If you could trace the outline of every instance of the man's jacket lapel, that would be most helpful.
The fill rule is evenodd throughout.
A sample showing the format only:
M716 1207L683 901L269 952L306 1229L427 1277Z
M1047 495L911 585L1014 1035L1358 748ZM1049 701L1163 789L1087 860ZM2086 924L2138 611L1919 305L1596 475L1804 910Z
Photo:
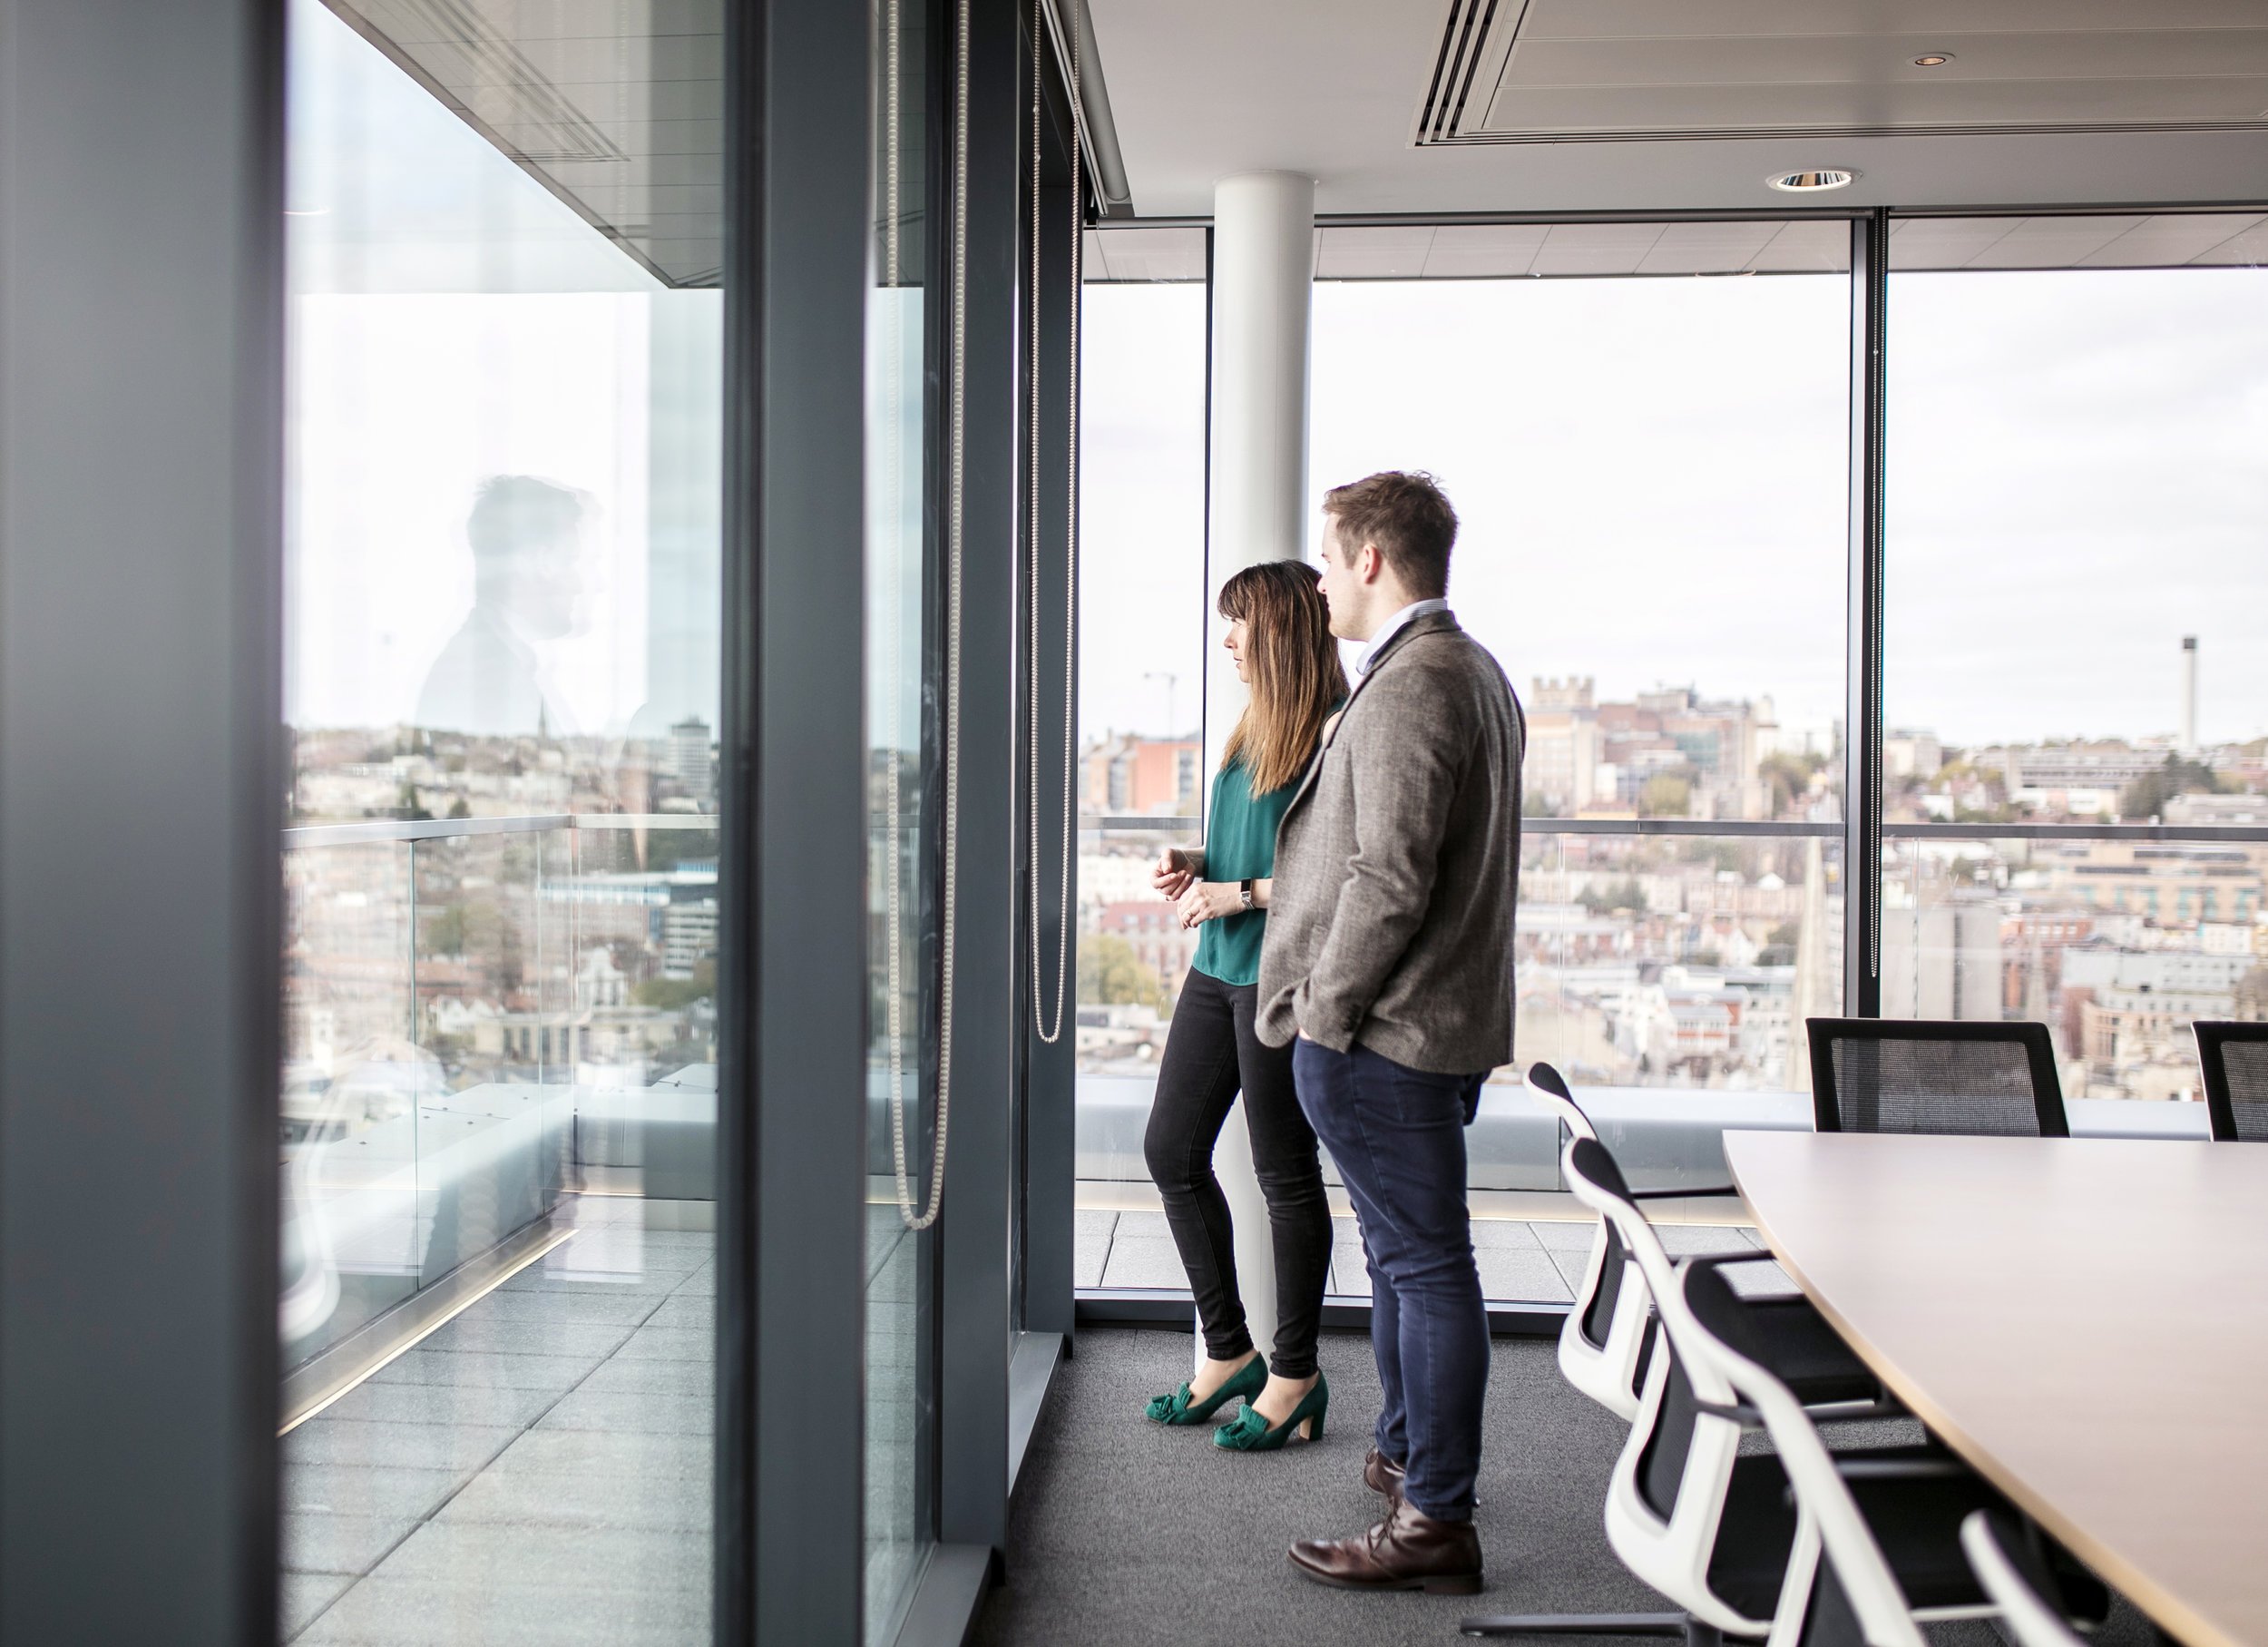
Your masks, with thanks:
M1312 789L1325 754L1362 691L1408 640L1418 634L1458 630L1453 614L1443 611L1415 619L1389 639L1384 650L1368 670L1358 676L1345 703L1326 721L1326 730L1286 811L1286 818L1300 806Z

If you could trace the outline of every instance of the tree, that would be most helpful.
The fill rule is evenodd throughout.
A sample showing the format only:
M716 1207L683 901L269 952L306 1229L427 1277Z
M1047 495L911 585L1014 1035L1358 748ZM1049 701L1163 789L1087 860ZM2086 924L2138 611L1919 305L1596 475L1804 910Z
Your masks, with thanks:
M1143 964L1130 942L1112 933L1083 936L1078 945L1078 999L1081 1004L1161 1005L1163 991L1154 973Z
M1595 917L1612 910L1621 909L1642 913L1647 907L1643 888L1635 878L1627 877L1610 886L1599 883L1589 884L1578 896L1577 901Z
M451 819L469 819L472 815L467 799L460 794L454 800L446 815Z
M705 959L697 963L691 979L655 978L633 985L631 997L635 1005L669 1011L682 1011L699 1001L713 997L716 985L716 966L714 960Z
M2142 775L2124 789L2120 799L2120 816L2128 820L2146 819L2161 816L2165 801L2174 796L2191 793L2214 793L2219 786L2213 770L2198 761L2170 753L2160 770Z
M1771 816L1784 816L1809 794L1812 779L1823 763L1820 757L1778 750L1763 758L1758 763L1757 775L1765 781L1771 792Z
M1691 785L1688 779L1673 774L1662 773L1648 779L1642 789L1638 809L1641 815L1681 817L1689 814Z
M464 905L450 904L432 913L425 921L425 946L426 953L438 956L459 956L465 952L467 933Z

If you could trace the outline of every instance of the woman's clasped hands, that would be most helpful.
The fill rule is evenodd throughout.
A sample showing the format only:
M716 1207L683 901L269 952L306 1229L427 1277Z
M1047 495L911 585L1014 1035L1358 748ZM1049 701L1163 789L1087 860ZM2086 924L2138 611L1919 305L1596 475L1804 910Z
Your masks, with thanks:
M1235 884L1200 881L1188 854L1180 848L1167 848L1154 867L1151 878L1154 888L1174 903L1183 929L1196 927L1207 921L1239 912L1244 908L1241 887Z
M1175 903L1184 929L1197 926L1207 921L1240 912L1244 907L1240 887L1235 884L1200 881L1192 883Z

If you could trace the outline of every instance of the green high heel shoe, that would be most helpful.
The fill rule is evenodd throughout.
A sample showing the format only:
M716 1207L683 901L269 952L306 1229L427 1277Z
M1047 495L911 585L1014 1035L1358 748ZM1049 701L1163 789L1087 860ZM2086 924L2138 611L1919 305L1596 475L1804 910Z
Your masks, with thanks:
M1206 1422L1225 1402L1238 1397L1253 1398L1265 1388L1268 1374L1266 1358L1256 1355L1213 1392L1201 1399L1193 1397L1190 1383L1183 1382L1174 1393L1154 1397L1146 1406L1146 1417L1154 1422L1170 1426L1191 1426Z
M1306 1441L1319 1440L1323 1436L1329 1398L1327 1381L1318 1373L1317 1381L1282 1425L1273 1427L1254 1409L1249 1399L1237 1417L1214 1430L1213 1445L1226 1450L1254 1452L1281 1449L1296 1433Z

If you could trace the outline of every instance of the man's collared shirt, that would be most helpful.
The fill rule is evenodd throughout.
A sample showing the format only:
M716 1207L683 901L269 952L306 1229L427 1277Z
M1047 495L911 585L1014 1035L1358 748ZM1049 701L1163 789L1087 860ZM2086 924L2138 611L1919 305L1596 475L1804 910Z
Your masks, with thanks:
M1366 651L1356 667L1357 677L1366 676L1388 642L1403 628L1417 619L1450 610L1446 598L1431 598L1412 603L1393 615L1372 639Z

